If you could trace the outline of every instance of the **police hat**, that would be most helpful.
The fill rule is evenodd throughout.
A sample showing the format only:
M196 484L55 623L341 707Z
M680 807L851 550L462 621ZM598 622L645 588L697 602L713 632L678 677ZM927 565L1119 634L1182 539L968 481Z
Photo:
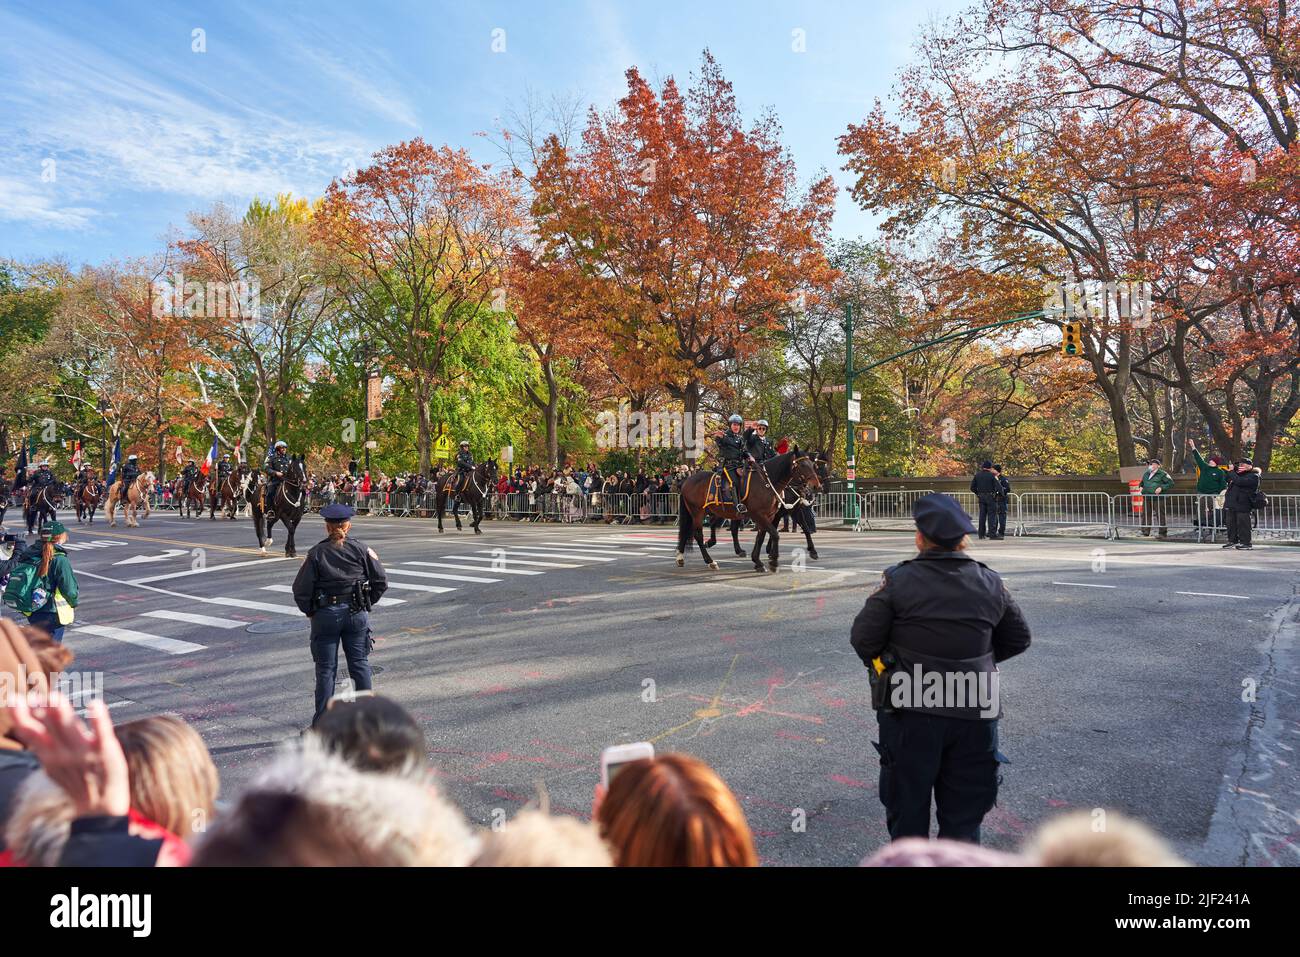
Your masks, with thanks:
M340 522L349 520L354 516L355 512L351 506L341 503L337 503L326 506L319 513L324 520L332 522Z
M927 539L938 544L956 544L964 535L974 532L975 528L969 517L953 497L942 493L932 493L919 497L913 504L913 514L917 528Z

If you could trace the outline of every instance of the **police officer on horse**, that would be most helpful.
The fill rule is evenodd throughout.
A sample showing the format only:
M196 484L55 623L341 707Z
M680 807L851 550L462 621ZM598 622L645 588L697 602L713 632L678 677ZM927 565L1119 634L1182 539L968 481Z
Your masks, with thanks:
M131 454L123 465L120 478L119 501L124 505L129 503L128 494L131 487L139 477L140 472L137 455Z
M188 494L189 487L199 473L195 460L190 459L180 474L181 485L179 498L184 499Z
M740 481L744 465L756 461L748 448L749 433L742 435L743 419L739 414L734 414L729 417L727 430L716 435L715 439L721 460L720 466L723 477L720 490L724 501L734 502L737 513L744 515L745 507L741 500Z
M457 471L457 481L453 490L460 490L466 487L467 479L473 472L476 466L468 441L461 441L455 463Z
M268 476L269 484L266 500L267 507L271 508L275 500L276 494L292 463L292 459L288 452L288 443L280 439L274 445L264 461L264 468Z
M761 463L777 454L772 444L767 437L769 425L766 419L760 419L753 428L745 430L744 434L747 451L754 461Z
M347 668L355 690L371 690L373 674L367 657L374 646L367 613L389 587L386 576L377 554L361 542L348 536L353 509L345 504L333 504L322 509L320 513L326 524L327 538L311 548L293 584L294 601L311 622L311 651L315 666L315 709L312 725L320 719L334 693L338 664L338 646L342 643Z

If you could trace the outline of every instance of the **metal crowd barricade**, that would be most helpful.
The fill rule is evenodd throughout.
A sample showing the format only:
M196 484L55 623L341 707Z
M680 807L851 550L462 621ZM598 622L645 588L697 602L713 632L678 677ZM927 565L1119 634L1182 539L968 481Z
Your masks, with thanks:
M854 530L889 529L912 529L914 525L912 514L912 506L916 499L924 495L933 494L933 490L905 490L877 491L862 494L859 517Z
M1265 539L1292 542L1300 542L1300 495L1293 494L1283 495L1275 495L1265 491L1269 500L1268 508L1252 511L1252 539Z
M814 495L812 507L818 522L828 522L836 526L846 520L855 520L861 517L863 507L861 501L863 497L854 493L842 492L827 493L821 492ZM854 498L858 500L856 515L852 507Z
M1016 535L1040 534L1054 532L1076 535L1099 531L1108 539L1114 536L1114 523L1111 496L1104 492L1030 492L1011 495L1008 505L1008 525L1014 527Z
M679 493L660 493L648 493L650 521L654 523L676 522L678 517L679 501Z
M959 491L943 493L954 498L963 509L971 518L973 522L977 522L979 514L979 502L978 497L975 493L968 491ZM1010 521L1010 500L1008 503L1008 518Z
M607 525L614 522L621 524L628 523L633 515L632 510L631 495L624 493L602 493L603 505L603 519Z
M1121 494L1113 496L1111 507L1111 525L1113 537L1118 538L1122 535L1160 535L1163 530L1176 537L1194 538L1198 541L1211 541L1216 528L1221 527L1215 517L1204 515L1206 496L1195 494L1162 494L1156 495Z

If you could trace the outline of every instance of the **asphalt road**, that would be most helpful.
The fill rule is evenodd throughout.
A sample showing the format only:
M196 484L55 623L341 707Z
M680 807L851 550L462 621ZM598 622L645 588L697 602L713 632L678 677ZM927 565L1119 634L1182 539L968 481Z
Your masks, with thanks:
M481 825L514 812L544 790L554 810L587 817L603 746L640 740L698 756L718 770L742 801L765 864L852 865L886 842L866 672L848 645L848 626L884 567L914 553L909 533L826 530L817 536L821 560L792 567L797 537L785 536L781 572L761 575L721 546L722 570L709 571L693 550L684 569L675 567L671 526L568 526L486 522L480 537L417 519L360 517L353 534L379 551L395 587L374 614L376 689L406 705L424 728L443 788ZM998 807L986 818L986 843L1011 849L1046 818L1066 808L1116 808L1147 821L1198 864L1300 864L1300 773L1292 756L1300 738L1299 549L1275 546L1240 552L1182 543L1035 538L973 544L974 555L1002 573L1035 632L1031 650L1003 665L1001 749L1009 758ZM84 596L66 640L78 657L73 669L100 673L116 721L167 711L181 714L202 733L221 771L223 799L230 799L282 741L296 737L311 719L313 680L307 624L286 593L301 561L257 556L250 521L188 520L157 512L136 529L72 526L71 553ZM299 555L323 536L320 518L308 515L298 532Z

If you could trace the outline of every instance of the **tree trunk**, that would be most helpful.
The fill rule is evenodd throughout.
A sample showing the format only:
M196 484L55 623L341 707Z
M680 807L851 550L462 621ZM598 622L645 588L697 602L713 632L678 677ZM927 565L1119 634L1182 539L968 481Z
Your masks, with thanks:
M422 378L417 376L416 396L418 415L418 437L419 469L421 474L428 474L430 470L431 458L432 430L430 416L430 399L428 386Z

